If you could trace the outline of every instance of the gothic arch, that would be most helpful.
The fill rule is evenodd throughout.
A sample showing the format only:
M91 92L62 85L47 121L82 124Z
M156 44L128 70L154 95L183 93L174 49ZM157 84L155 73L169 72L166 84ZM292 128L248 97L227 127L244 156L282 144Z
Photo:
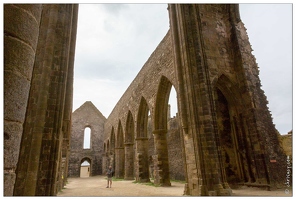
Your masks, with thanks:
M134 120L131 111L129 111L128 114L126 123L126 127L124 141L125 139L124 148L125 158L124 175L124 179L129 180L135 179L134 178Z
M217 124L220 140L227 182L230 184L236 184L242 182L254 183L256 180L256 160L253 156L252 143L253 138L251 139L247 131L246 120L243 111L246 104L245 99L241 97L240 90L228 77L222 74L215 84L214 97L216 103Z
M125 162L124 145L124 135L122 126L121 121L122 120L119 120L118 125L115 146L115 164L116 162L115 169L115 177L118 178L124 178L124 166Z
M169 96L172 85L172 84L169 80L169 79L164 76L161 76L157 91L157 93L155 105L154 124L154 129L157 130L167 130L167 122L168 104Z
M81 164L85 161L86 161L91 164L91 158L87 157L85 157L81 159L80 164Z
M80 177L87 177L92 176L92 172L91 174L92 170L91 171L92 167L92 159L88 157L85 157L81 159L80 164L80 169L79 171ZM83 164L86 160L89 164L89 166L84 167L83 165L82 167L82 162Z
M154 181L155 184L163 186L169 186L171 185L170 181L168 156L167 137L168 105L169 97L172 85L172 83L165 76L161 76L160 81L158 87L155 105L154 124L154 128L153 132L155 144L154 148L157 155L157 162L161 163L155 170L156 177L162 177L160 178L156 178Z
M142 95L138 112L137 125L137 130L136 135L137 133L137 138L147 138L147 132L148 118L149 108L147 103L144 97Z
M116 140L115 148L122 148L124 143L124 139L123 130L121 122L121 120L119 120L118 125L117 131Z
M129 109L126 122L126 126L124 141L126 143L133 143L134 139L134 121L133 116L130 110Z
M213 81L213 85L221 91L224 95L229 103L233 105L236 105L237 107L244 106L246 103L240 94L240 92L238 86L231 81L226 75L222 74L214 83Z
M109 148L110 151L111 156L114 152L115 146L115 135L114 128L113 126L111 130L110 141L110 150Z
M110 147L110 143L108 139L106 147L106 153L108 153L109 155Z
M136 155L135 159L136 167L135 165L136 171L136 181L143 182L150 182L149 173L149 168L148 151L149 147L148 146L148 133L147 129L148 123L148 118L149 108L145 98L142 95L140 102L137 119L136 143Z

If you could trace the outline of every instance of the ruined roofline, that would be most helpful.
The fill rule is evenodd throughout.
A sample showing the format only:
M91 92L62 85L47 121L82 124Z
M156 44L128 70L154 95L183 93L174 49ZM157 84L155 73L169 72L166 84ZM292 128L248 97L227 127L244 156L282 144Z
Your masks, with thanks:
M73 114L77 112L87 106L88 106L92 107L94 111L98 113L98 115L104 119L106 121L107 119L106 118L94 104L90 101L87 101L83 104L72 113Z
M144 70L146 70L146 67L145 67L150 60L154 58L153 57L155 53L159 48L161 45L166 39L170 33L170 27L169 29L163 38L154 50L150 55L146 61L143 65L142 67L133 80L129 85L116 104L107 118L109 118L111 116L115 109L118 103L122 101L123 97L125 97L127 93L128 93L131 86L132 85L137 81L137 79Z
M107 118L109 118L109 116L111 116L115 109L117 104L122 101L123 97L129 92L129 89L133 83L137 81L137 77L146 69L145 67L147 63L149 63L150 60L154 58L153 57L155 53L159 48L161 45L165 40L171 32L170 24L169 23L169 28L167 32L163 38L159 43L154 50L150 55L146 61L142 66L142 67L137 74L133 80L129 85L125 91L115 105ZM241 21L239 10L239 4L228 4L231 5L229 11L232 16L231 19L232 19L232 23L237 23Z

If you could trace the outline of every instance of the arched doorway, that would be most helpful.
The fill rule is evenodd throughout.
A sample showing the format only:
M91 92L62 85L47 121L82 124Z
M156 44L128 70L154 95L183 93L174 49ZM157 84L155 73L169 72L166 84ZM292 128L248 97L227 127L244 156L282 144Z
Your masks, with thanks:
M139 107L137 119L136 141L136 158L135 156L136 164L136 181L143 182L150 182L149 171L149 167L150 165L148 155L149 146L148 145L148 132L147 127L148 129L149 108L145 98L141 97L140 105Z
M222 156L222 162L224 166L226 179L228 184L232 187L237 187L238 184L243 183L254 183L256 180L256 162L253 156L252 144L252 140L249 135L248 128L246 124L246 120L242 111L244 110L244 102L236 101L239 96L239 90L225 75L221 75L217 82L217 86L215 92L217 121L217 125Z
M85 158L81 160L80 169L80 176L81 178L90 177L91 175L91 160L89 158Z
M177 138L181 141L175 141L171 142L168 138L169 127L168 124L171 118L169 101L170 99L170 95L172 88L172 84L168 78L162 76L159 83L156 100L155 106L154 123L154 128L153 132L155 144L154 147L155 152L154 159L155 167L154 165L155 175L154 183L158 185L167 186L171 185L170 179L169 154L169 148L168 141L170 141L170 145L173 149L174 144L179 147L182 146L181 139L180 137ZM176 99L171 99L176 105ZM172 155L173 151L170 151L170 155ZM173 162L178 162L176 158ZM184 155L180 155L181 158ZM174 90L173 94L176 91Z
M134 120L131 111L129 111L128 114L126 125L125 135L124 140L125 161L125 166L124 179L129 180L133 180L134 178L134 155L135 157L134 148Z
M115 153L115 164L116 162L115 169L115 177L118 178L124 178L124 166L125 162L124 145L124 137L123 130L121 122L121 120L119 120L117 132L116 138Z
M171 87L169 100L168 105L168 118L167 127L168 131L167 134L168 156L169 167L170 179L173 180L179 180L184 181L185 179L185 165L183 157L183 139L182 132L180 124L180 118L178 113L177 98L177 93L175 87L172 85Z

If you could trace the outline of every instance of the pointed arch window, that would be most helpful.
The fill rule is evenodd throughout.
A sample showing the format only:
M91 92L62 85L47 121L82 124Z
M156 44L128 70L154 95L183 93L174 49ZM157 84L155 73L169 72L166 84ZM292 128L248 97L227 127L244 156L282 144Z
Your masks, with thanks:
M177 116L178 111L177 102L177 95L175 87L172 85L170 92L169 100L168 104L169 104L168 116L169 118L173 118L173 117Z
M84 130L84 140L83 149L90 149L90 145L91 133L91 129L88 127L87 126Z

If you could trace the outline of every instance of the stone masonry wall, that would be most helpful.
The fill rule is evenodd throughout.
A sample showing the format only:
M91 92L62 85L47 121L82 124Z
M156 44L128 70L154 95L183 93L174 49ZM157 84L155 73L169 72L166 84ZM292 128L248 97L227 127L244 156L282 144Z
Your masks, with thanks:
M72 113L72 106L64 104L72 101L72 90L66 90L72 87L73 79L73 68L77 22L78 4L4 4L4 11L4 134L4 196L44 196L55 195L62 184L62 177L60 172L62 160L62 145L68 146L64 141L64 136L69 133L67 126L70 122L68 113Z
M136 151L145 151L151 148L147 145L153 141L146 142L143 140L137 140L138 128L137 126L141 126L140 121L138 121L138 117L143 114L140 109L139 111L141 102L144 101L147 105L150 113L153 136L149 138L159 141L155 144L166 144L166 140L167 128L165 128L167 125L167 105L164 105L167 100L172 84L177 91L176 78L172 69L173 65L172 53L171 38L170 32L168 32L156 49L151 55L138 74L112 111L105 125L105 134L104 143L107 144L110 139L111 131L114 130L115 136L115 140L117 140L119 122L121 122L122 130L126 131L127 116L130 111L134 120L135 140L132 145L138 143L138 147L143 146L140 148L136 148ZM142 173L145 178L142 177L141 180L148 180L147 173L148 169L143 169L149 166L148 159L153 160L154 164L159 165L154 171L155 174L160 173L164 173L163 175L159 175L161 183L171 185L167 182L169 181L168 173L164 172L168 170L167 155L167 145L158 145L156 148L163 153L161 153L155 157L156 150L153 151L154 158L149 158L148 154L136 153L135 161L141 163L140 175ZM156 128L161 130L157 133L159 137L155 138L155 125L164 127ZM162 118L155 120L155 116ZM161 114L155 114L155 112L161 112ZM117 167L121 168L118 164ZM119 173L120 169L117 170ZM157 106L159 106L157 111Z
M170 178L173 180L180 180L184 181L185 179L185 165L183 157L183 144L182 146L183 139L181 136L182 133L179 125L179 121L178 116L176 117L170 118L168 122L169 124L167 139L168 143L168 152L169 160Z
M176 82L174 73L172 69L173 62L172 58L172 54L171 37L169 31L164 38L160 43L156 49L151 55L135 78L127 89L110 114L106 123L105 128L104 140L109 139L111 132L113 126L116 134L117 132L117 125L120 119L122 121L122 125L124 130L126 125L124 122L126 122L127 118L128 111L130 110L135 120L137 119L137 116L141 97L144 97L148 105L152 117L154 113L154 108L156 100L156 93L160 83L161 76L166 76L176 89Z
M55 196L64 183L63 174L68 172L68 176L79 176L81 163L87 160L90 164L90 176L102 174L105 163L115 165L115 176L130 179L136 176L136 181L149 182L152 176L156 185L171 186L170 179L186 180L185 195L231 195L231 189L228 183L262 187L269 189L283 186L288 170L292 163L292 157L285 154L281 144L291 140L291 135L281 142L267 106L268 102L260 83L259 71L246 30L239 16L238 4L169 4L170 29L117 103L107 120L91 102L86 102L72 114L72 88L78 5L66 4L4 4L4 196ZM169 93L172 86L176 89L178 105L178 119L169 119L167 115ZM87 126L91 129L90 149L83 149L84 131ZM69 140L71 120L72 124L71 138Z
M90 163L90 176L100 175L102 174L103 150L103 142L104 124L106 119L96 107L89 101L87 101L81 106L73 112L72 117L72 124L70 144L70 153L69 160L68 177L79 177L81 164L84 160L88 160ZM91 131L90 149L83 149L84 135L84 131L86 127L90 127Z
M23 124L25 120L26 109L29 96L30 85L38 40L39 30L39 26L42 10L42 5L23 5L21 4L15 5L5 4L4 9L4 69L3 73L4 77L4 110L4 138L4 188L4 196L12 196L16 177L15 171L17 166L21 139L23 131Z
M278 185L283 178L283 167L279 164L284 162L284 157L271 116L268 110L266 97L261 88L258 67L251 52L251 48L245 28L239 17L238 5L218 4L169 4L170 30L163 40L152 54L139 73L114 108L106 123L104 141L106 145L110 139L111 129L115 134L115 140L119 139L117 129L125 130L127 115L130 111L135 121L135 139L142 130L137 117L142 113L140 106L144 99L148 106L151 117L154 150L153 154L154 170L160 179L153 182L157 184L170 185L169 161L170 147L168 136L167 119L164 115L168 89L172 84L176 88L182 133L183 155L185 162L187 184L185 188L186 194L195 195L231 195L231 190L227 182L232 181L236 183L242 182L246 184L270 188ZM141 142L136 139L137 149L141 150L149 148L149 155L152 155L150 138L148 144L141 138ZM140 161L147 156L141 152L135 157ZM136 168L144 168L145 162L136 166ZM271 173L279 170L279 173Z
M185 179L185 165L183 157L183 150L181 132L179 124L179 120L178 116L172 118L168 118L168 130L167 134L168 152L169 168L170 178L173 180L180 180L184 181ZM151 119L149 119L148 124L148 138L149 144L148 155L152 160L149 162L152 162L153 158L154 154L154 140L153 136L152 131ZM154 178L153 175L153 170L152 166L153 163L150 163L150 174L150 178Z

